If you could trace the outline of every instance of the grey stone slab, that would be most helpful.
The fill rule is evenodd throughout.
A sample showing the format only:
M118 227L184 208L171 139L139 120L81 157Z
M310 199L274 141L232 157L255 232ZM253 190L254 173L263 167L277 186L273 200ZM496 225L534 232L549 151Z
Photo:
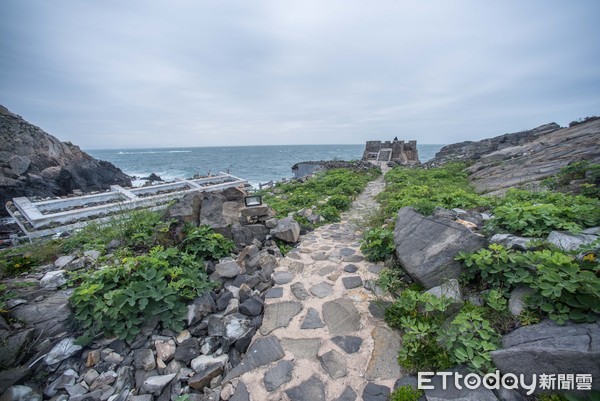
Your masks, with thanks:
M375 384L370 382L366 386L363 392L363 401L387 401L390 393L390 389L385 386Z
M347 375L347 367L344 355L334 350L332 350L320 356L319 358L322 367L328 374L332 379L336 379Z
M325 303L322 310L324 321L332 335L340 335L352 333L360 329L360 316L352 301L343 298L339 298Z
M342 278L342 282L345 288L347 289L351 289L360 287L364 284L360 276L351 276L349 277L344 277Z
M329 256L325 251L316 251L311 254L311 258L315 261L320 261L327 260Z
M594 377L600 377L600 323L584 324L568 324L561 326L552 321L548 320L535 325L522 327L502 337L503 348L491 352L492 360L502 374L511 373L531 378L533 374L576 374L581 371L590 374ZM593 381L592 390L600 390L600 381Z
M298 339L284 338L280 340L284 350L293 354L295 358L299 359L303 359L316 360L319 349L322 341L318 338Z
M344 335L345 336L336 336L331 339L331 341L343 350L348 354L350 354L358 352L361 346L363 341L360 337Z
M370 301L369 306L369 311L372 316L376 318L383 319L384 319L386 309L391 306L391 302L386 302L378 300L374 300L376 301Z
M283 295L283 288L281 287L276 287L269 289L265 294L265 298L281 298Z
M309 308L307 313L301 326L301 329L315 329L324 327L325 325L321 319L317 310L313 308Z
M278 362L275 366L267 371L264 376L263 382L266 390L272 392L283 384L290 381L292 377L292 372L294 365L292 361L287 360L283 360Z
M287 327L291 319L295 316L302 310L302 306L299 302L293 301L285 301L266 305L265 304L263 323L260 329L261 335L267 335L277 328L282 327Z
M234 393L230 399L228 400L231 401L250 401L250 396L246 386L242 381L240 381L237 386Z
M348 386L347 386L338 398L337 398L333 401L355 401L357 397L357 394L352 387Z
M386 326L379 326L374 328L371 334L374 341L373 351L372 351L365 376L366 380L387 379L396 379L402 376L401 370L397 360L397 356L401 347L401 340L398 335Z
M358 271L358 267L353 264L349 264L344 267L344 271L350 273L356 273L354 272Z
M360 262L364 260L364 257L359 255L354 254L354 255L343 256L342 261L347 262L352 262L350 263L356 262Z
M303 284L299 282L295 282L297 283L292 284L290 288L294 296L299 300L305 300L309 298L310 296L309 294L306 290Z
M335 267L330 265L331 266L322 267L324 268L319 269L318 274L321 276L325 276L331 273L335 270Z
M320 298L323 298L332 294L333 294L333 291L332 286L325 282L321 282L321 283L315 285L310 288L310 292L314 295Z
M343 248L341 249L340 250L340 255L345 256L349 256L355 254L356 252L354 249L350 248Z
M273 275L273 281L278 285L286 284L293 280L294 276L294 274L287 271L278 271L280 272L275 272Z
M368 271L375 274L379 274L382 271L384 267L380 265L372 265L368 267Z
M282 358L285 354L280 341L274 336L271 336L259 339L253 344L249 348L243 360L230 371L223 380L223 383L226 383L234 378L238 377L249 371L276 361Z
M307 380L303 382L297 386L286 390L286 395L289 397L290 401L326 401L325 387L322 381L315 375L313 375Z

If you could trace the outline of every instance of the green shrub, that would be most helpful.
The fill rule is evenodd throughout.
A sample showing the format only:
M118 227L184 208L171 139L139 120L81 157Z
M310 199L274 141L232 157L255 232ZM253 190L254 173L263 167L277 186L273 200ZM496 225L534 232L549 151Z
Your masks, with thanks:
M373 262L386 260L389 257L394 254L395 249L394 236L392 229L382 228L374 228L364 232L360 248L367 260Z
M213 286L205 272L203 263L193 255L182 253L174 248L155 247L146 255L124 259L122 264L83 274L80 278L82 282L69 299L74 309L75 320L86 336L91 337L101 332L106 336L115 336L130 341L138 334L143 324L152 318L157 317L164 327L177 331L182 330L184 326L183 321L187 312L186 302L210 290Z
M380 169L372 169L365 171L356 171L349 169L333 169L319 172L305 182L292 182L279 184L271 191L261 191L264 201L275 210L278 216L286 216L291 213L295 213L302 209L318 206L315 212L323 217L324 221L312 224L303 218L297 217L298 221L305 225L314 226L339 221L340 213L348 209L351 205L352 199L364 189L368 182L374 179L381 174Z
M181 249L186 252L199 258L206 259L211 259L218 260L231 254L235 246L233 242L222 235L214 232L213 228L207 225L202 225L188 231L186 237L181 245Z
M390 401L418 401L420 397L424 395L424 391L415 388L410 385L405 385L399 387L393 391L390 395Z
M600 224L600 201L581 196L550 192L530 192L522 190L510 189L504 197L498 200L498 206L493 209L494 218L487 223L490 230L505 230L520 235L535 237L546 236L551 230L566 230L576 233L587 227L591 227Z
M443 320L443 313L450 304L450 300L444 297L438 298L428 293L420 293L415 290L408 289L403 291L392 306L385 311L385 320L390 326L402 330L402 346L398 358L400 364L411 371L430 370L442 370L452 366L447 350L442 347L438 340L438 336Z
M491 205L492 199L477 195L470 185L467 178L467 174L464 170L465 165L458 163L450 163L440 168L426 169L397 167L389 171L385 176L386 188L377 198L388 216L394 215L402 207L411 206L421 213L427 215L431 214L437 206L449 209L456 208L464 208L468 209Z
M495 289L499 289L506 293L517 284L525 284L535 291L528 301L530 306L542 311L559 324L564 324L568 319L578 322L592 322L597 320L600 313L600 279L597 274L599 270L597 261L579 260L565 253L546 249L537 251L519 252L508 250L497 244L493 244L486 248L474 253L460 253L457 258L465 263L467 276L473 279L480 279Z
M383 290L388 292L393 293L405 286L405 285L402 279L405 275L400 267L395 268L384 268L380 273L377 282L378 286L382 288Z
M332 206L327 205L325 206L318 206L314 213L318 214L319 215L328 223L336 222L340 221L340 210L339 210Z
M344 211L350 208L352 202L350 198L348 196L338 195L332 195L327 201L327 205L332 207L338 210Z
M452 361L456 364L465 364L477 372L486 373L492 369L491 352L497 349L501 338L491 326L489 321L483 318L481 314L475 309L463 309L452 321L447 329L443 331L443 335L445 346L450 352Z

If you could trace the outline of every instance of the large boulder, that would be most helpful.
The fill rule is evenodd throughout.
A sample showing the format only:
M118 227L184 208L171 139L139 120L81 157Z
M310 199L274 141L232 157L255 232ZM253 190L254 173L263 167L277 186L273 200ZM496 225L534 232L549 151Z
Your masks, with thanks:
M174 219L181 223L188 223L198 227L200 219L200 211L204 194L196 191L187 194L177 200L177 202L170 206L165 213L164 220Z
M483 237L474 233L464 226L447 218L441 217L426 217L418 213L411 207L406 207L399 210L394 232L394 238L397 256L402 266L412 278L427 288L436 287L451 279L457 279L462 271L461 264L454 259L459 251L473 252L485 246L488 242Z
M200 224L204 225L205 224L217 229L221 228L226 228L239 223L241 211L245 206L242 198L229 200L224 192L218 193L212 192L210 193L205 193L203 197L200 212Z
M594 379L600 377L600 323L586 324L571 324L560 326L551 321L545 321L539 324L520 328L504 336L502 340L503 348L491 353L493 364L503 373L522 374L530 381L533 374L566 374L591 374ZM592 388L600 391L600 381L593 379Z
M287 217L282 219L278 220L277 225L269 231L271 235L284 241L290 243L294 243L298 241L300 233L300 227L298 223L291 217Z
M60 196L70 194L76 189L86 192L107 190L112 185L131 186L130 178L119 169L110 163L97 160L69 142L63 142L24 120L1 105L0 108L0 215L6 214L3 204L15 197L28 196Z

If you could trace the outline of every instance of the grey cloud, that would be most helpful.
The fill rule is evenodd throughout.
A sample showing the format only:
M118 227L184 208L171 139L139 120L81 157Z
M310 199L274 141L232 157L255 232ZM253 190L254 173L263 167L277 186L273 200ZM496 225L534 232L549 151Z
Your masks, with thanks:
M306 143L360 143L369 138L395 136L427 143L447 143L490 136L531 127L551 121L566 124L572 119L600 113L600 30L596 20L600 6L595 0L572 2L538 0L493 2L463 0L428 2L406 1L237 1L227 2L180 0L169 3L158 1L103 2L7 0L2 3L0 78L1 103L62 139L72 141L86 148L158 146L185 146Z

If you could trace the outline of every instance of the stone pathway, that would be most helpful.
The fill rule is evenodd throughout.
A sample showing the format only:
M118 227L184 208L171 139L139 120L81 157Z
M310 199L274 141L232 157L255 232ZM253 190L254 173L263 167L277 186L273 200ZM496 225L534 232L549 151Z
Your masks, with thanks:
M242 363L232 370L224 380L223 396L231 396L230 400L276 400L309 401L330 400L351 401L356 400L385 401L394 383L402 374L396 360L400 345L399 337L384 322L374 294L369 288L373 289L381 267L365 261L359 249L360 232L352 221L360 219L366 212L378 207L373 197L383 189L384 183L381 177L368 185L339 223L323 226L301 237L301 245L286 256L273 276L277 284L265 301L265 311L263 323Z

